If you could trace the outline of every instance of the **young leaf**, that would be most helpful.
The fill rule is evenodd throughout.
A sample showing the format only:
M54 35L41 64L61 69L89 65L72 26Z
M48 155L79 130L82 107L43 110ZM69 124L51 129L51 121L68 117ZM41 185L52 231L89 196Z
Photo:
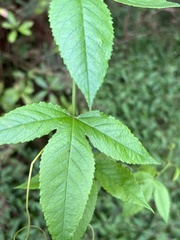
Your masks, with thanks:
M94 182L92 186L92 187L87 204L84 211L83 216L80 221L79 224L79 225L75 233L74 232L73 240L77 240L81 239L88 225L92 218L96 203L97 198L98 190L96 183Z
M24 142L29 141L47 134L51 131L58 128L61 124L60 119L64 118L69 117L69 114L64 110L59 107L59 106L48 103L41 102L41 103L23 106L12 111L0 118L0 144L4 144Z
M28 36L30 36L32 33L30 29L33 25L33 22L31 21L27 21L23 22L18 28L18 31L22 34Z
M35 176L31 178L30 184L30 188L31 190L38 189L39 189L39 174L35 175ZM25 182L20 185L14 188L17 189L27 189L28 182L27 181Z
M52 32L56 42L59 47L61 55L63 58L66 65L69 70L72 77L85 96L85 97L90 108L91 108L95 94L101 85L107 69L108 63L112 50L113 32L112 22L110 13L105 3L101 0L71 0L73 1L65 0L52 0L50 8L49 15Z
M170 199L168 191L166 187L160 182L156 180L154 183L155 183L154 197L155 201L156 207L160 215L164 220L167 224L168 221L170 208Z
M151 210L151 208L148 204L144 196L142 191L132 173L125 167L116 162L108 160L104 160L102 157L101 161L99 156L96 162L96 168L95 175L100 185L108 192L115 197L119 198L120 199L125 202L131 203L132 204L136 204L147 208Z
M180 5L180 4L177 3L164 0L114 0L114 1L125 4L136 7L151 8L164 8L175 7L179 7Z
M80 126L75 123L74 119L69 118L65 120L54 136L50 140L46 147L45 147L40 165L40 200L43 212L53 240L66 240L72 239L83 216L88 200L92 185L94 173L94 160L92 152L88 142L87 141Z
M4 28L7 29L13 29L13 27L9 22L5 21L0 25Z
M8 42L10 43L14 43L16 41L17 37L18 34L16 30L11 31L8 35Z
M180 174L180 170L176 165L175 170L173 177L173 181L175 181L179 178Z
M97 111L91 111L80 115L77 119L82 123L83 123L82 127L83 127L86 134L89 138L93 145L100 151L114 159L119 160L123 162L134 164L155 164L157 163L149 154L142 145L137 138L135 138L128 128L119 121L114 119L113 117L107 116Z

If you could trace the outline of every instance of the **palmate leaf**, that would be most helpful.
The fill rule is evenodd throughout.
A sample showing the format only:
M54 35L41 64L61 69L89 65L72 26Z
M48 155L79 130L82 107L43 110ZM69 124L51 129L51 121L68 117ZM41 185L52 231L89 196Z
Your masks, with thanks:
M26 142L42 136L47 134L53 130L58 128L61 124L60 119L65 118L70 116L67 111L62 109L58 106L50 103L41 102L36 104L27 105L16 109L10 112L3 117L0 118L0 144L6 144L13 143Z
M40 167L40 191L42 208L53 239L60 239L65 240L70 239L74 239L78 236L82 235L92 215L96 197L91 192L94 174L94 159L91 148L88 141L87 136L94 146L106 154L118 160L128 163L138 164L157 163L150 156L140 143L121 122L116 120L97 111L88 112L83 114L78 117L73 117L56 105L45 103L39 103L25 106L14 110L0 119L0 144L22 142L32 140L37 137L47 134L52 130L57 129L56 133L50 140L43 152ZM91 209L89 213L87 206Z
M105 3L101 0L53 0L51 2L49 14L50 24L54 38L60 50L61 55L72 77L85 96L85 97L90 108L91 108L95 94L101 85L106 72L112 49L113 33L112 22L110 13Z
M92 111L83 114L78 117L78 119L83 125L84 130L86 135L88 136L94 147L108 156L120 161L132 164L158 164L149 154L142 145L137 138L135 138L128 128L119 121L98 111Z
M42 155L42 159L40 165L40 200L43 212L50 232L52 236L53 240L66 240L72 239L78 227L80 221L83 216L86 206L92 185L92 181L94 173L94 158L90 147L83 133L83 130L76 124L72 118L68 120L64 121L62 126L58 130L56 134L51 138Z
M125 202L133 204L136 204L147 208L151 210L151 208L148 204L145 198L141 189L132 173L125 167L114 161L112 161L109 157L109 160L105 159L104 161L103 156L103 155L99 154L101 155L97 157L95 175L100 185L108 192L115 197L120 199Z
M176 7L180 7L180 4L177 3L164 0L114 0L114 1L125 4L136 7L149 8L163 8Z

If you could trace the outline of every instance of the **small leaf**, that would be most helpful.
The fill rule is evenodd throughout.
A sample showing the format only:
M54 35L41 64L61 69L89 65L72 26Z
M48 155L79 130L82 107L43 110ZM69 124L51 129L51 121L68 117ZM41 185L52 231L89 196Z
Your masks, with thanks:
M136 7L151 8L164 8L175 7L179 7L180 5L180 4L164 0L114 0L114 1L125 4Z
M96 168L95 175L100 185L108 192L115 197L120 199L125 202L131 203L132 204L136 204L147 208L151 210L152 210L150 206L148 204L144 196L142 191L132 173L125 167L116 162L107 160L100 159L100 156L99 158L96 162Z
M91 108L95 94L101 85L107 69L109 59L112 51L113 31L111 16L106 4L101 0L77 0L73 1L65 0L55 0L51 2L49 14L50 23L53 35L66 65L69 70L72 77L85 96L85 97L90 108Z
M83 216L80 221L79 224L79 225L75 233L74 232L73 240L77 240L81 239L88 225L92 218L96 203L97 198L98 190L96 183L94 182L92 186L91 192L90 193L89 198L84 211Z
M166 187L160 182L156 180L155 183L154 197L155 201L156 207L160 215L164 220L167 224L168 221L170 208L170 200L169 193Z
M35 176L31 178L30 184L30 188L28 189L34 190L35 189L39 189L39 174L35 175ZM14 188L17 189L27 189L28 182L27 181L25 182L20 185Z
M19 23L19 22L15 17L15 16L12 12L8 11L8 17L7 18L9 22L13 27L17 27Z
M47 134L51 131L58 128L61 124L60 119L63 118L69 117L69 114L64 110L59 107L59 106L48 103L40 102L42 103L28 105L18 108L10 112L3 117L0 118L0 144L16 143L29 141Z
M48 84L47 84L46 80L41 77L36 77L35 80L34 80L37 85L43 89L47 89L48 88Z
M17 37L17 32L18 31L15 30L11 31L8 35L8 42L10 43L14 43L16 41Z
M82 127L84 128L85 133L89 138L94 147L108 156L112 157L114 159L119 160L123 162L134 164L158 164L149 154L142 145L137 138L135 138L128 128L119 121L114 119L113 117L107 116L97 111L91 111L80 115L77 119L83 123Z
M81 128L74 120L70 118L63 121L62 119L63 124L59 128L57 132L50 140L46 147L45 147L40 165L40 200L42 208L47 224L48 228L53 240L68 240L72 239L83 216L92 186L94 173L94 160L92 152L88 142L85 137Z
M31 21L26 21L20 25L18 29L19 32L24 35L29 36L30 36L32 32L31 31L29 28L31 28L33 26L33 22Z
M179 178L180 174L180 170L177 166L175 169L175 171L173 177L173 181L175 181Z
M32 22L34 21L26 21L24 22L19 26L24 29L28 29L32 27L34 23Z
M0 25L4 28L7 29L13 29L13 27L9 22L5 21Z
M26 36L30 36L32 33L32 31L28 29L20 28L18 28L18 30L22 35Z

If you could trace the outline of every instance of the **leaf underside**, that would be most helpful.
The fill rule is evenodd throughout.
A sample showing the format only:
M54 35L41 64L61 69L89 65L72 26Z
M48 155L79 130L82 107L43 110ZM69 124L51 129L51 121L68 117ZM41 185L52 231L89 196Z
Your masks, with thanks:
M125 4L136 7L149 8L163 8L176 7L180 7L180 4L164 0L114 0L114 1Z
M113 38L113 33L112 20L108 9L105 3L101 0L78 0L74 1L64 0L55 0L51 2L49 14L50 24L54 38L58 46L65 63L73 79L81 90L85 97L90 108L91 108L95 94L101 85L107 69L108 61L110 58L112 50Z

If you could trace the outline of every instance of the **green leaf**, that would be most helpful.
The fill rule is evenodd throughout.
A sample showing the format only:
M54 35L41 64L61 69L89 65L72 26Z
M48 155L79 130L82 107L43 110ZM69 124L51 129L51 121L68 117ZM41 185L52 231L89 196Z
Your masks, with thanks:
M48 84L44 78L40 77L36 77L34 80L37 85L43 89L47 89L49 87Z
M132 204L136 204L147 208L151 210L151 208L148 204L144 196L142 191L132 173L125 167L116 162L108 160L101 159L102 158L100 156L96 162L96 168L95 175L100 185L108 192L115 197L120 199L125 202L131 203Z
M24 29L28 29L32 27L34 23L32 22L34 21L26 21L24 22L19 26Z
M18 35L16 30L11 31L8 35L8 42L10 43L14 43L16 41L17 37L17 35Z
M84 130L86 134L89 138L92 143L98 150L111 157L117 160L128 163L135 164L158 164L149 154L142 145L137 138L135 138L128 128L119 121L114 119L113 117L107 116L97 111L92 111L83 114L78 117L78 120L82 122Z
M88 142L85 137L81 128L73 119L69 118L64 121L62 120L63 124L59 128L56 134L51 138L42 155L42 159L40 165L40 200L43 212L44 213L48 228L52 236L53 240L66 240L72 239L83 216L88 200L92 185L94 173L94 160L92 152Z
M83 216L80 221L79 224L79 225L73 237L73 240L76 240L81 239L88 225L92 218L96 203L97 198L98 190L96 183L94 182L92 186L92 188L90 193L89 198L84 211Z
M151 174L144 172L141 171L134 174L134 176L136 179L141 188L142 191L147 202L152 198L152 196L154 188L154 179L153 179ZM133 215L139 212L143 209L143 206L135 205L137 204L124 203L123 206L123 215L124 217L128 217Z
M18 30L22 35L26 36L30 36L32 33L32 31L28 29L23 28L19 27L21 28L18 28Z
M156 206L157 209L160 215L166 223L168 222L170 207L170 199L168 191L166 187L160 182L156 180L154 183L155 183L154 198Z
M179 178L180 174L180 170L176 165L175 170L173 177L173 181L175 181Z
M19 32L24 35L29 36L32 34L31 30L28 28L31 28L33 26L33 22L31 21L26 21L20 25L18 29Z
M112 51L113 31L111 16L106 4L101 0L75 0L71 1L67 0L53 0L51 3L49 14L50 23L53 35L66 65L69 70L72 77L85 96L85 97L90 108L91 108L95 94L101 85L107 69L109 59Z
M15 16L12 12L8 11L8 17L7 18L9 22L13 27L17 27L19 23L19 22L15 17Z
M30 184L30 188L28 189L34 190L35 189L39 189L39 174L35 175L35 176L31 178ZM27 181L25 182L20 185L14 188L17 189L27 189L28 182Z
M64 110L59 107L59 106L48 103L41 102L37 104L27 105L16 109L10 112L3 117L0 118L0 144L5 144L23 142L29 141L47 134L51 131L58 128L61 124L60 120L63 118L69 117L69 114Z
M140 172L140 176L142 176L142 174L146 173L150 175L149 178L151 177L151 178L156 176L157 172L157 171L153 166L149 165L143 165L138 168L139 172L136 173L137 177Z
M114 0L114 1L125 4L136 7L151 8L164 8L175 7L179 7L180 5L180 4L164 0Z
M5 21L0 25L4 28L7 29L13 29L13 27L9 22Z
M132 216L136 214L142 210L143 208L143 206L135 205L137 204L124 203L123 208L123 216L126 217ZM150 183L149 181L150 184L147 183L141 186L141 188L143 192L144 196L147 201L147 202L151 199L153 192L154 188L151 181Z

